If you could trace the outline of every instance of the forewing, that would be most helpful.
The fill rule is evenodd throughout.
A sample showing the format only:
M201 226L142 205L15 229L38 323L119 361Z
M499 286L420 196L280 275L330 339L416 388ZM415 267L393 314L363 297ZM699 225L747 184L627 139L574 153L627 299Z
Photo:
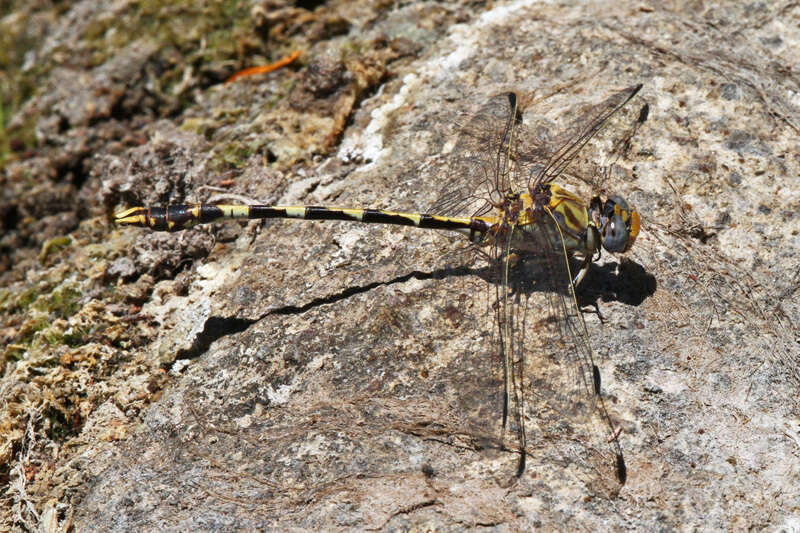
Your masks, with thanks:
M550 144L554 147L548 157L547 163L530 175L529 189L541 184L551 182L565 171L588 141L597 134L608 121L636 95L643 85L639 84L614 94L599 104L586 106L575 112L574 117L569 120L569 124ZM522 159L538 160L542 158L542 148L537 144L526 150L520 150Z

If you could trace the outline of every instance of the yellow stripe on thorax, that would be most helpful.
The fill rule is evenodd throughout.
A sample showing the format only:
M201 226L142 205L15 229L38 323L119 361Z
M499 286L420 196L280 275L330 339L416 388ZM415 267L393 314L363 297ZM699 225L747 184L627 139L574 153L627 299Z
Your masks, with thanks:
M581 199L572 193L555 184L551 184L550 187L551 196L549 204L550 209L561 214L568 229L578 234L586 231L589 224L588 211Z

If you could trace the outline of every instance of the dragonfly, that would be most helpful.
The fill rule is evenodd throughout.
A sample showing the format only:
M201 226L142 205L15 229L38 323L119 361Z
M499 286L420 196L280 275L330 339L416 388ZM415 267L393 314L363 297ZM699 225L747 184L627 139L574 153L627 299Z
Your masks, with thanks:
M628 475L616 428L603 397L601 377L575 291L603 250L619 255L631 249L641 228L641 217L620 195L594 196L587 205L578 196L556 183L584 147L641 89L642 84L623 89L571 117L569 126L553 142L524 123L519 94L507 91L494 96L465 124L448 160L448 169L441 192L429 211L416 213L368 208L348 208L308 205L175 204L164 207L132 207L115 214L115 223L161 231L177 231L223 219L276 219L331 220L396 225L460 233L469 240L468 247L490 267L494 292L492 345L503 361L502 431L515 421L519 453L516 476L524 474L528 452L525 413L526 396L533 397L538 425L569 440L581 438L592 441L581 444L587 462L601 461L623 486ZM526 300L534 292L546 293L546 304L533 309ZM541 361L532 365L534 376L526 389L525 375L531 359ZM556 332L554 342L539 332L544 326ZM646 103L635 123L646 120Z

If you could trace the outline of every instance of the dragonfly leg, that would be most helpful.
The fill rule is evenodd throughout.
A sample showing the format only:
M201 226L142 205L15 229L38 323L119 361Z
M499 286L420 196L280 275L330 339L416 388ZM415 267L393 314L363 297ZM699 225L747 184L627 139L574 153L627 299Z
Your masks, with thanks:
M601 324L605 324L605 320L596 301L586 306L581 308L581 312L586 314L590 313L592 314L596 314L601 323Z
M576 287L581 283L589 269L592 262L591 256L588 256L583 262L580 269L577 274L573 280L573 287Z

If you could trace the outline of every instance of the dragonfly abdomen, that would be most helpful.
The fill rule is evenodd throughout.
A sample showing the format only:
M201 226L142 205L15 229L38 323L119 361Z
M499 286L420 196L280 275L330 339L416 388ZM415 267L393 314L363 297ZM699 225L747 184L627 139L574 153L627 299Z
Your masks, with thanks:
M493 220L483 217L446 217L426 214L397 212L377 209L345 208L334 208L317 206L209 205L176 204L165 207L134 207L119 213L114 217L118 224L146 227L159 231L179 231L197 224L206 223L221 219L235 219L239 218L252 219L287 218L310 220L336 220L366 223L412 226L426 229L449 230L470 234L484 234L491 226Z

